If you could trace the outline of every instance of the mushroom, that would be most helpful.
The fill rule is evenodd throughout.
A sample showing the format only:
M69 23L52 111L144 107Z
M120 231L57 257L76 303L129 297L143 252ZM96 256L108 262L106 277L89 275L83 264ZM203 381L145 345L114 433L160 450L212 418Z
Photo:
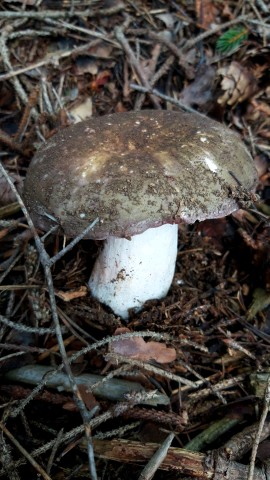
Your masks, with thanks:
M124 319L128 318L130 308L140 310L146 301L165 297L170 287L174 273L177 250L178 224L182 222L191 223L225 216L238 209L237 198L231 193L241 184L246 191L253 190L258 179L252 158L238 136L223 125L200 115L181 112L145 110L138 112L117 113L87 120L60 131L38 151L30 164L25 183L24 198L35 225L44 230L49 230L57 222L67 237L76 237L98 216L99 221L89 233L88 238L104 241L103 248L96 261L89 282L92 295Z

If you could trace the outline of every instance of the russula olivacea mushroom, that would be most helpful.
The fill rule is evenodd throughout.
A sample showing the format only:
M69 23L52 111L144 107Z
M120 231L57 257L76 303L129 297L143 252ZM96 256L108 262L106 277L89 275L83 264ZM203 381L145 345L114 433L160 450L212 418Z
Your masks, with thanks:
M48 230L57 223L67 237L75 237L98 217L99 221L89 233L88 238L105 241L103 247L96 261L89 282L89 286L93 296L108 306L118 315L126 319L131 308L139 310L147 300L164 298L170 287L174 274L177 251L178 223L182 222L191 223L225 216L238 209L237 199L232 194L240 182L245 190L252 191L258 179L253 161L248 151L238 136L225 126L200 115L181 112L145 110L138 112L117 113L87 120L61 130L38 151L30 164L25 183L24 198L35 225L41 229Z

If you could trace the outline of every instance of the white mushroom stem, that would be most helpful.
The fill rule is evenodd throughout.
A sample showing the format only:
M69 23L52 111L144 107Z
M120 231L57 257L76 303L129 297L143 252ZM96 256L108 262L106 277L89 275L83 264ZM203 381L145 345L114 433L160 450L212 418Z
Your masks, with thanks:
M93 296L111 308L115 314L127 320L130 309L140 310L146 301L152 299L159 299L165 297L170 287L174 274L177 250L178 226L167 224L159 227L148 229L144 233L134 236L129 240L110 236L104 243L103 249L96 261L89 282L89 286Z

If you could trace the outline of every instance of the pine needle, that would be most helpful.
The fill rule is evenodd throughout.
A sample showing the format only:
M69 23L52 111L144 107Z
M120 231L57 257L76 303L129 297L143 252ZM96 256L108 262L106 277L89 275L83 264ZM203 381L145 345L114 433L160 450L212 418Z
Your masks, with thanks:
M222 35L220 37L217 41L216 46L216 50L220 53L224 54L234 50L240 46L248 37L248 29L242 26L238 26L230 29Z

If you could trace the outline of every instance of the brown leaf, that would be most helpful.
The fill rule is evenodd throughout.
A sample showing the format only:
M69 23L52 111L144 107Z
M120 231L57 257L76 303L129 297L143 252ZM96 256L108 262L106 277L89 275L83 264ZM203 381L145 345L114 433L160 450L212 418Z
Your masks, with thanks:
M95 79L91 82L90 87L91 85L91 90L95 92L99 91L106 83L108 83L111 76L111 74L109 70L106 70L99 72Z
M195 4L196 6L196 10L197 18L199 22L201 27L206 30L209 29L210 25L215 22L217 14L218 14L218 10L214 4L213 1L209 0L196 0Z
M145 361L154 360L161 364L173 362L176 358L176 352L174 348L169 348L164 344L153 341L146 342L142 337L132 337L134 338L114 340L111 344L111 352L134 359ZM115 331L115 335L131 332L128 328L119 328Z
M221 86L225 93L218 99L218 103L225 107L226 104L231 105L235 105L242 102L253 95L257 89L257 83L256 79L253 74L248 68L244 67L239 63L234 60L230 65L219 69L218 73L224 77L221 82Z
M79 384L78 387L79 392L82 400L89 411L93 410L93 409L99 405L97 401L92 393L89 388L82 384ZM76 403L72 401L69 401L64 404L62 408L65 410L70 411L77 411L78 409Z
M95 407L99 404L98 403L95 398L93 394L90 390L89 388L82 384L78 385L78 388L83 401L89 411L90 411Z

